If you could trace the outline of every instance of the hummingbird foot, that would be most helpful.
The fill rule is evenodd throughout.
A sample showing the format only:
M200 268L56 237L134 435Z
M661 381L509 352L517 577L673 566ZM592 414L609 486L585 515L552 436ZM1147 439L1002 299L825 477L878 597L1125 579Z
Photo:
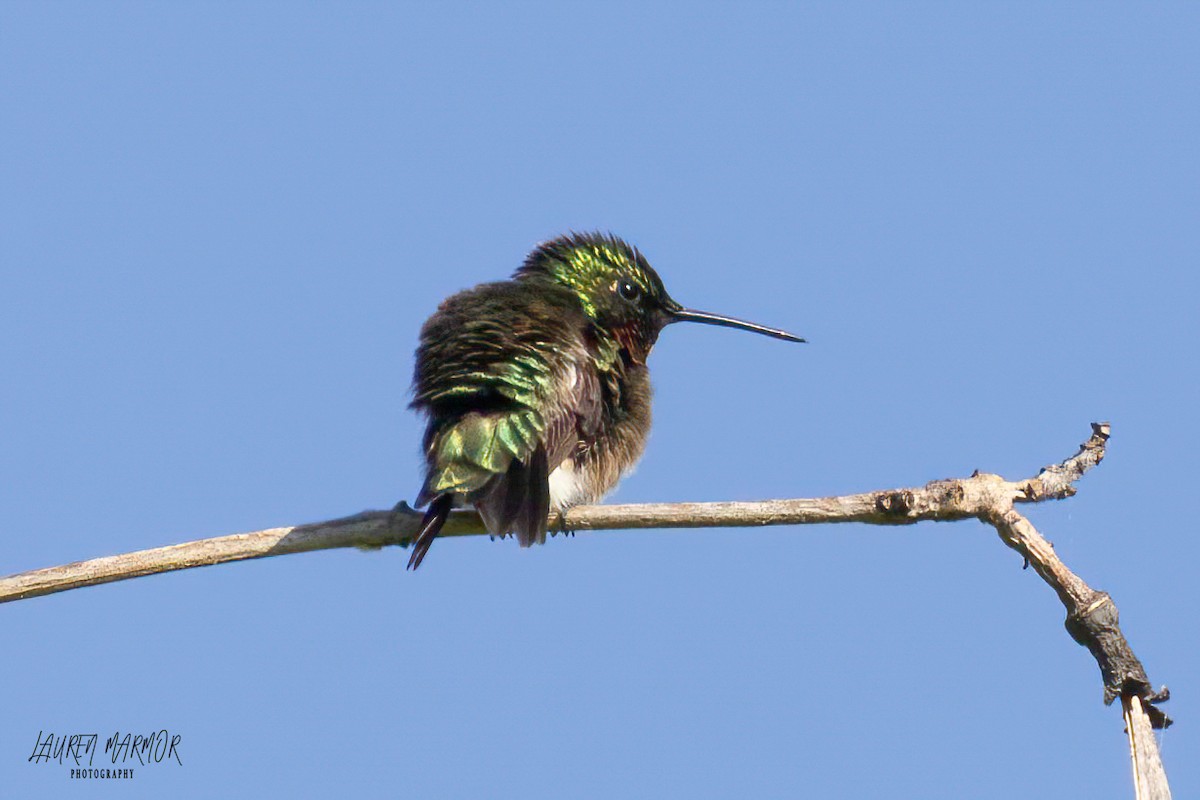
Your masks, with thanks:
M559 510L554 523L550 530L550 535L553 537L561 533L562 535L571 537L575 536L576 531L567 527L566 520L566 510Z

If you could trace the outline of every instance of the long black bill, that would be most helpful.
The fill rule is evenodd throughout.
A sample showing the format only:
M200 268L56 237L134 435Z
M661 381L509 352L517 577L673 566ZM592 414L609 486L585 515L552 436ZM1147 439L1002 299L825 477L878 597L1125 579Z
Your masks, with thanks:
M782 330L716 314L678 307L668 311L671 323L684 321L729 327L754 332L787 341L803 343L807 340Z

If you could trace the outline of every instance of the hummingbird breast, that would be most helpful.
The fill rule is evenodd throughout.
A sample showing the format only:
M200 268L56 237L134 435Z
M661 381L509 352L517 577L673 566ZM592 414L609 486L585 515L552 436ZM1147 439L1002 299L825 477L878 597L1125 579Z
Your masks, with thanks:
M651 388L648 372L642 364L631 364L618 375L597 374L597 381L601 386L611 384L600 391L611 405L604 408L599 429L591 436L579 438L574 449L551 472L548 479L551 507L560 512L573 506L598 502L616 486L622 477L632 470L643 453L651 425Z

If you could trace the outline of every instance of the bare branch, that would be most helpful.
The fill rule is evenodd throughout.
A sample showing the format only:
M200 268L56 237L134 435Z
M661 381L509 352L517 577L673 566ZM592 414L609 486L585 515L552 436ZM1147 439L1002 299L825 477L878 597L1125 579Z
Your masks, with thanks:
M1139 698L1135 696L1122 697L1123 711L1131 750L1136 800L1171 800L1171 794L1152 728L1152 716L1147 714Z
M1118 627L1117 608L1108 594L1092 589L1062 563L1049 543L1014 505L1073 496L1075 482L1103 459L1110 426L1094 423L1092 436L1066 461L1045 467L1033 478L1015 482L981 472L966 478L933 481L920 488L886 490L838 497L762 501L588 506L571 509L562 521L569 530L600 530L661 528L742 527L852 522L889 525L977 518L995 527L1004 543L1019 553L1057 594L1067 610L1066 627L1075 640L1089 649L1099 664L1105 685L1105 700L1137 698L1155 729L1171 723L1156 705L1169 697L1166 689L1156 692ZM407 546L419 527L422 515L402 504L391 512L369 512L325 522L212 538L37 570L0 578L0 603L140 576L242 560L343 547L378 548L390 545ZM486 534L477 513L456 510L444 526L442 537Z

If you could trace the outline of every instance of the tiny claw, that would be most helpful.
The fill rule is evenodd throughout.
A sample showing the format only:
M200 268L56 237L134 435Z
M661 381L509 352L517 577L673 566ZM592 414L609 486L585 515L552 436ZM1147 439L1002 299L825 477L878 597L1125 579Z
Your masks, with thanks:
M556 536L560 533L565 536L574 537L576 532L572 529L568 528L566 524L566 511L558 511L554 524L551 530L551 537Z

